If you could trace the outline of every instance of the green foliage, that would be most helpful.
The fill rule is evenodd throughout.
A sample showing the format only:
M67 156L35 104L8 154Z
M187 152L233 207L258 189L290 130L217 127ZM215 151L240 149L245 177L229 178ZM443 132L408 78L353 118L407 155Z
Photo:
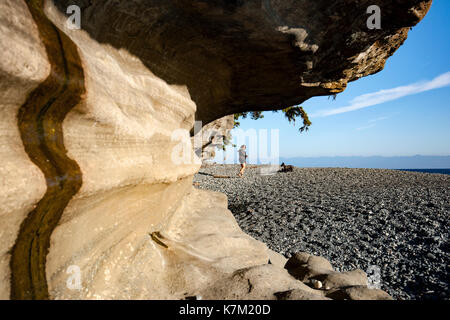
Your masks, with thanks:
M312 123L309 119L307 114L301 106L293 106L280 110L275 110L272 112L277 112L282 111L286 118L291 123L295 126L296 120L301 117L303 125L299 129L300 133L308 130ZM263 111L253 111L249 112L235 113L234 116L234 128L239 127L240 125L239 119L245 119L249 117L254 120L264 118ZM232 145L232 147L236 147L236 145L231 143L231 135L222 136L223 140L223 144L218 147L225 151L227 145Z
M248 112L238 113L234 114L234 127L238 127L240 125L239 118L243 118L243 119L247 118L248 115L250 115L251 119L255 120L259 119L264 118L263 112L261 111L251 111L253 112Z
M223 151L226 151L226 146L230 145L235 148L236 146L236 145L231 143L231 133L227 133L229 134L222 136L222 139L223 143L221 147Z
M290 123L295 124L297 118L301 118L303 122L303 126L299 128L300 132L308 131L312 123L309 119L307 114L301 106L293 106L281 110ZM240 125L239 119L241 118L246 119L250 114L251 119L255 120L263 118L264 116L261 111L255 111L251 112L247 112L239 113L234 114L234 127L239 127ZM275 110L272 112L279 112L280 110Z

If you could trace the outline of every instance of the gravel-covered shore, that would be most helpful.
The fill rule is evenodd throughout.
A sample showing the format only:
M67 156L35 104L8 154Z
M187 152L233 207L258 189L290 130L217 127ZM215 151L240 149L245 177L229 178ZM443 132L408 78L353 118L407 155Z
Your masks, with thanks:
M288 257L295 252L303 251L324 257L330 261L337 271L346 271L358 268L367 271L370 266L378 266L381 270L381 288L397 299L449 299L450 248L449 243L450 175L420 173L373 169L315 168L295 168L294 172L260 176L258 167L250 167L243 178L236 177L240 165L213 165L201 168L193 180L199 183L198 188L223 192L228 195L229 207L242 229L255 238L264 242L272 249ZM228 175L233 178L215 178L211 175Z

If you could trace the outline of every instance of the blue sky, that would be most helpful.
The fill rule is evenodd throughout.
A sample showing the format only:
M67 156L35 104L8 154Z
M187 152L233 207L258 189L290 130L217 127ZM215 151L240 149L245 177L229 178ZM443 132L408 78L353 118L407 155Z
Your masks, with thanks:
M292 127L281 113L266 112L261 120L241 119L241 129L279 129L279 157L353 156L373 156L446 155L450 155L450 14L450 0L435 0L428 14L423 21L411 30L407 41L387 62L384 70L376 74L351 83L343 93L337 95L336 100L325 97L313 98L301 104L311 117L312 125L308 133L299 134L297 125ZM375 101L382 103L370 106Z

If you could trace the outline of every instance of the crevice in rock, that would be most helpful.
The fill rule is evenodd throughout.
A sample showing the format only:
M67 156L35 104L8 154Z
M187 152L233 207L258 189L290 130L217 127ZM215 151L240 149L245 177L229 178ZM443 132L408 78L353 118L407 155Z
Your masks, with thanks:
M41 40L44 44L51 67L50 73L46 80L30 93L26 101L18 111L18 125L25 150L33 163L37 165L46 177L47 190L44 196L21 224L18 236L11 252L10 266L11 270L11 288L10 295L11 299L49 299L46 275L46 259L50 244L50 236L57 225L66 206L82 186L82 174L78 164L67 156L63 138L62 123L68 112L80 102L85 91L84 82L84 73L76 46L67 36L56 28L43 12L43 0L26 0L27 5L38 28Z

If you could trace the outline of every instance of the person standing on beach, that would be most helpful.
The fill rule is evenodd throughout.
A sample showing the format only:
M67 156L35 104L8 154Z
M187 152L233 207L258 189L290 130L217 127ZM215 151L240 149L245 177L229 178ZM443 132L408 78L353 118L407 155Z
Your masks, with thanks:
M239 154L239 161L241 165L241 168L239 173L238 176L241 177L243 176L246 166L246 160L247 156L246 151L246 146L244 145L242 145L239 150L238 152Z

